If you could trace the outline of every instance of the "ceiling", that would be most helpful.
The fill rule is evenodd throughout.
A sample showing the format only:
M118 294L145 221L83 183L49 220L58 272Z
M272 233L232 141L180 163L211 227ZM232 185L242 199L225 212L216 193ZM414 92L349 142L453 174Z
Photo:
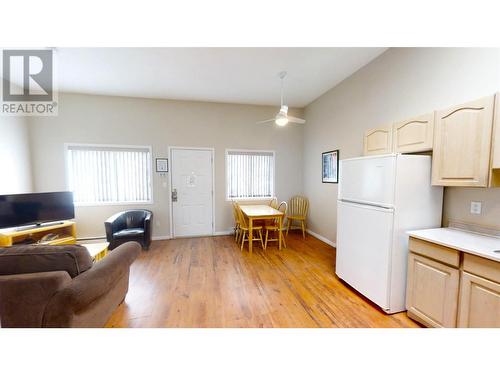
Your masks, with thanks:
M384 48L56 48L55 53L58 85L59 91L92 94L202 101L250 104L279 105L280 84L278 72L287 71L288 75L285 81L285 102L291 107L304 107L318 97L368 63L387 49Z

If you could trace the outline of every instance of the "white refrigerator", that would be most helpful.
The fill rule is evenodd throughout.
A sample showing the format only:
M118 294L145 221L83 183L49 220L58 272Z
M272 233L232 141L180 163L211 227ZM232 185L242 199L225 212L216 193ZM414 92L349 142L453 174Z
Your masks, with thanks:
M340 278L383 309L387 313L395 313L405 310L405 299L408 249L408 230L428 228L441 226L443 187L431 187L431 157L422 155L387 154L383 155L340 160L340 175L338 197L337 229L336 273Z

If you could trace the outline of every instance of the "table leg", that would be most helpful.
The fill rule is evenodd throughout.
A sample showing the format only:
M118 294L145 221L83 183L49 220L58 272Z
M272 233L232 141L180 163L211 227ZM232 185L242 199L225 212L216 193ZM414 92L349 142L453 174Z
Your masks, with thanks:
M278 219L279 223L279 228L278 232L279 242L279 250L281 250L282 246L282 225L283 217L281 216L280 215Z
M249 244L249 253L252 254L253 240L253 220L250 216L249 219L249 232L248 236Z

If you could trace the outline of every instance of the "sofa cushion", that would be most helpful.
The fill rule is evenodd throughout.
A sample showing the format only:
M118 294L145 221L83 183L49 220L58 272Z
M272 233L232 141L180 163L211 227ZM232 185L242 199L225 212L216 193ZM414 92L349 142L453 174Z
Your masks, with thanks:
M144 229L142 228L130 228L128 229L123 229L113 234L114 238L123 238L134 237L140 235L141 235L144 233Z
M93 260L86 248L80 245L17 245L10 247L0 248L0 275L8 275L40 272L61 271L66 271L73 278L91 268L93 264Z

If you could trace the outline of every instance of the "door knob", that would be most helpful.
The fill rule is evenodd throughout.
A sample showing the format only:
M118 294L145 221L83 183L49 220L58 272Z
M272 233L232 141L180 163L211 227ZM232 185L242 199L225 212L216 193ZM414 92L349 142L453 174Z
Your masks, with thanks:
M171 195L172 202L177 202L177 189L173 189Z

